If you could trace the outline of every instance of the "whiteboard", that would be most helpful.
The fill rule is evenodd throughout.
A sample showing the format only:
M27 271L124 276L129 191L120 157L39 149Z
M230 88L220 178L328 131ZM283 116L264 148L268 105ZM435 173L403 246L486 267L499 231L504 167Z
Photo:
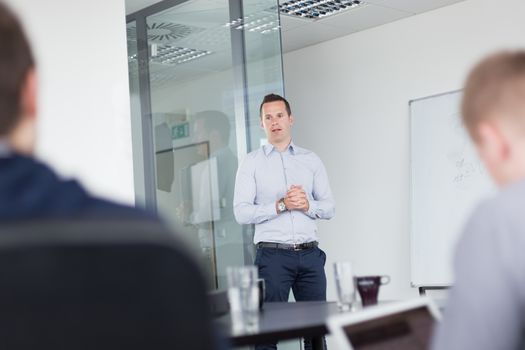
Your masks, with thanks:
M460 118L460 111L461 90L410 101L411 173L411 248L411 282L413 286L449 286L453 283L452 264L455 245L464 225L470 214L480 200L494 192L494 187L469 138Z

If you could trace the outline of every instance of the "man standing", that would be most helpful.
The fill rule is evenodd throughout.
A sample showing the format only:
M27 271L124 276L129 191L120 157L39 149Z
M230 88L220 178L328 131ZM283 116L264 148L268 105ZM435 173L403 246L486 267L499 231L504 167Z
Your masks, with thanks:
M268 144L247 155L237 172L234 197L234 213L237 221L241 224L255 224L254 244L258 247L255 262L259 270L259 276L266 281L266 301L274 301L287 302L291 288L297 301L326 301L326 278L324 268L326 254L318 248L316 219L329 219L334 216L335 205L324 165L315 153L297 146L292 142L291 129L294 121L288 101L279 95L271 94L265 96L260 107L261 124L267 136ZM311 339L305 339L305 349L311 348ZM272 344L264 348L276 348L276 344Z

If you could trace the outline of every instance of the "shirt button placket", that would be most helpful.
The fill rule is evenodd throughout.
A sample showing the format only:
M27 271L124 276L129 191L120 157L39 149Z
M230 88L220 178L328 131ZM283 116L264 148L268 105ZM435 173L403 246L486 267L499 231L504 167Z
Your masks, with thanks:
M290 175L288 170L290 169L288 162L290 161L290 156L291 155L287 154L283 157L283 166L285 174L286 186L287 191L291 185L292 184L288 181L290 180ZM290 214L291 226L292 242L296 243L294 221L294 214L292 210L288 213Z

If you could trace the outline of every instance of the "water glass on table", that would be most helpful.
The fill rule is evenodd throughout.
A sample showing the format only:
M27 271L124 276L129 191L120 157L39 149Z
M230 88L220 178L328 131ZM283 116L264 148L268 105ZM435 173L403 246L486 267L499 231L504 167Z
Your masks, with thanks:
M334 262L334 273L336 285L338 300L338 306L341 311L348 311L353 310L356 306L356 286L354 276L353 266L351 262L347 261L343 261L339 262Z
M230 309L233 332L254 331L258 329L259 321L259 290L258 271L256 266L251 265L249 266L227 267L228 291L228 300L230 305Z

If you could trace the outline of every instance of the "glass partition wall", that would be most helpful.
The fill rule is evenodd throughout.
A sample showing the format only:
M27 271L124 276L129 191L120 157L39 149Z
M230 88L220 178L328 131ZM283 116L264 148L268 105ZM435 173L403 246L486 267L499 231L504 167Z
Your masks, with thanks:
M247 152L259 147L265 139L259 121L259 105L264 95L271 92L283 94L282 64L278 8L276 0L200 0L178 1L167 0L156 4L129 16L127 24L136 198L138 204L157 211L199 256L208 275L211 288L224 288L226 284L226 266L252 264L254 258L253 229L236 224L233 213L233 194L236 170L239 162Z

